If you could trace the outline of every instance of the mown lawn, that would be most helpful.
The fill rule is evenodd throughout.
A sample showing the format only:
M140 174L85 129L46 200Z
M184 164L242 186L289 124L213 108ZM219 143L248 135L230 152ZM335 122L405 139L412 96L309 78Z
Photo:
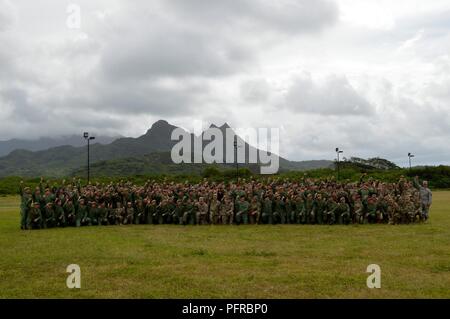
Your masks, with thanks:
M450 191L435 192L430 221L426 224L393 226L387 225L319 226L286 225L272 226L193 226L151 225L92 227L21 231L18 226L19 222L18 197L0 197L0 297L5 298L450 298ZM381 289L368 289L366 285L366 266L374 263L381 266ZM66 284L66 266L77 263L81 268L81 289L67 289Z

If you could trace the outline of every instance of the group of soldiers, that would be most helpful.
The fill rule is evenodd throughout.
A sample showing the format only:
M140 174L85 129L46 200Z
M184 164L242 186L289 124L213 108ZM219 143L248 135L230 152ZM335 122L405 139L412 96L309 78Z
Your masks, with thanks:
M339 182L333 179L321 180L306 178L295 180L276 178L269 178L262 180L249 180L241 179L236 182L218 183L205 180L197 184L185 183L147 181L142 187L123 180L118 183L81 185L79 180L52 186L42 179L38 187L32 189L21 182L20 188L21 202L21 229L38 229L56 227L104 225L156 224L202 225L207 224L324 224L330 225L341 224L385 223L394 224L414 223L427 220L432 197L426 181L420 185L417 177L412 181L401 177L397 183L387 183L374 180L363 174L359 182Z

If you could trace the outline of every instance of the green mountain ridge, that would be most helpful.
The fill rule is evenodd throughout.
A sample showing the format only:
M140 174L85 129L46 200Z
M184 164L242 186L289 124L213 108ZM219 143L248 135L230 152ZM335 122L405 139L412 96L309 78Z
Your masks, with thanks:
M137 138L120 138L109 144L101 144L97 143L91 145L90 159L93 170L93 174L102 172L106 174L116 174L115 171L120 171L128 175L132 172L135 174L156 173L164 171L178 173L196 173L207 167L207 164L174 164L170 158L170 150L178 141L171 140L171 133L176 127L163 120L154 123L150 129L143 135ZM79 174L86 170L87 161L86 154L86 147L59 146L50 149L33 152L25 150L16 150L5 156L0 158L0 177L13 176L22 176L26 177L41 176L58 177ZM301 170L330 167L334 163L331 161L302 161L298 162L290 161L280 157L280 171ZM246 149L246 164L240 164L241 167L250 167L254 169L259 166L248 164L248 149L253 148L238 137ZM230 126L225 124L220 127L214 125L210 126L224 130ZM227 164L216 164L225 168L234 167ZM190 134L192 141L198 137Z

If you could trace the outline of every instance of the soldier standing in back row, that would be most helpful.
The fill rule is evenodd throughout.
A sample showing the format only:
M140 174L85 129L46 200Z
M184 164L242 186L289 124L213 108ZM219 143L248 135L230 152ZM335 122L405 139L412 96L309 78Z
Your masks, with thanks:
M421 205L421 210L422 218L425 222L428 219L429 215L429 209L432 203L432 193L430 189L428 187L428 183L427 181L423 181L422 186L419 184L419 180L417 175L414 180L414 187L419 190L420 199Z
M31 207L32 202L32 198L31 189L28 187L23 188L23 181L21 181L20 184L19 193L21 197L20 214L21 214L20 225L21 229L27 229L27 224L28 214Z

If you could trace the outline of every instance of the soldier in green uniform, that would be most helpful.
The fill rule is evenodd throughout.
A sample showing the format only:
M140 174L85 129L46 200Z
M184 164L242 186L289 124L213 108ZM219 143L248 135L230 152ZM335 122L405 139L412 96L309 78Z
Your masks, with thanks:
M328 225L332 225L336 223L335 208L336 210L337 205L332 196L329 196L327 201L327 205L326 222Z
M323 198L321 193L316 193L313 205L314 214L316 218L316 223L319 224L323 224L324 222L324 215L326 214L327 204L325 199Z
M248 216L249 204L246 200L244 196L240 196L237 203L236 223L239 225L240 224L248 224Z
M98 209L97 207L98 213L98 225L108 225L108 209L106 206L105 202L101 202L99 205Z
M116 225L116 217L114 205L112 202L109 202L107 205L107 220L109 225ZM112 198L111 199L112 201Z
M292 196L289 192L284 198L285 207L286 217L286 224L291 224L295 222L292 219L292 217L294 209L294 204L290 197Z
M75 206L73 203L72 199L69 198L65 204L64 203L63 207L65 214L66 224L69 226L76 226L77 214Z
M290 218L293 219L295 224L300 224L302 219L302 212L304 208L304 201L301 195L296 193L293 204L292 215L294 215Z
M183 203L182 199L178 196L176 197L180 198L176 200L176 202L173 214L173 223L176 224L182 225L183 223Z
M183 218L182 216L183 225L191 225L195 224L196 218L197 209L195 204L190 197L188 197L183 204Z
M343 224L348 225L351 221L350 207L349 206L346 202L346 201L345 197L341 197L338 204L334 209L335 215L336 220L338 220L338 224Z
M51 228L55 227L56 223L55 215L53 207L53 203L49 202L45 205L42 216L43 222L43 227L46 228Z
M286 221L286 214L284 202L280 195L278 193L275 197L274 204L273 214L275 222L275 223L279 223L284 224Z
M66 225L66 221L64 208L62 207L62 203L61 199L57 199L55 202L54 209L56 224L57 227L65 227Z
M23 181L20 182L19 193L21 198L20 211L21 218L20 221L20 225L21 229L27 229L27 224L28 214L33 200L31 190L29 187L23 187Z
M39 202L33 202L30 208L29 212L27 216L27 229L41 229L42 227L42 216Z
M147 201L147 205L146 210L147 210L146 214L147 220L146 224L156 224L157 220L157 203L155 199L153 199Z
M170 200L166 199L163 199L160 205L160 213L162 217L163 223L164 224L169 224L171 223L173 210L172 207Z
M93 200L90 204L89 212L90 224L91 225L99 225L99 211L97 205L98 204L94 201Z
M313 211L314 206L314 202L312 193L308 192L304 201L303 208L301 214L301 221L299 221L303 224L312 224L315 222L314 209Z
M272 201L268 195L266 195L263 202L262 207L262 220L264 224L273 224L273 212L272 208L273 204Z
M134 224L145 224L145 207L143 201L144 200L139 199L138 201L137 199L136 206L134 220Z
M91 224L91 220L89 216L89 211L84 198L81 198L78 203L77 208L77 212L76 225L77 227L82 226L90 226Z

